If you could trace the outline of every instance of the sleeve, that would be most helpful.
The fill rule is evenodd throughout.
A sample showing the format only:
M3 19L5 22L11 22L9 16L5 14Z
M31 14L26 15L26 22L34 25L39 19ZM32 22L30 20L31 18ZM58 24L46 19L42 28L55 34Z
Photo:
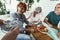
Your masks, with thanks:
M28 26L30 24L28 20L26 18L24 14L24 21Z
M46 17L47 20L50 19L51 15L52 12L50 12Z
M11 13L10 16L10 20L12 21L16 19L17 18L15 14L16 13Z

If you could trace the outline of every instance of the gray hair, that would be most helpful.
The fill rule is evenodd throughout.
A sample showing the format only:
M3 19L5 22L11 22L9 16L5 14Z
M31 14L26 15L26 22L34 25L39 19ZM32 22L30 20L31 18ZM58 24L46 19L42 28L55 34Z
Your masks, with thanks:
M34 9L40 13L41 11L42 13L42 8L40 7L36 7L36 9Z

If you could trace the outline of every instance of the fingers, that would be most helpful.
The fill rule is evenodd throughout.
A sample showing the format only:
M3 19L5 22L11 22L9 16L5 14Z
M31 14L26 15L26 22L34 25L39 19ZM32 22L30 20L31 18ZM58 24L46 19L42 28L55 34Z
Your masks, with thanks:
M18 32L20 31L18 26L14 27L13 29L13 26L10 30L10 32L20 33Z
M16 30L20 28L17 26L13 29Z
M20 31L18 26L16 26L13 30L14 32L19 33L19 31Z
M12 28L9 30L12 31L14 29Z

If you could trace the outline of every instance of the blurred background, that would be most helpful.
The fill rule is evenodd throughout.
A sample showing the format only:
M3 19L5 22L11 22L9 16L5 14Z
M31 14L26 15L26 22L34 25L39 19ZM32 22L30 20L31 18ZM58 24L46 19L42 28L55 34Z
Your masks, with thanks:
M9 1L5 0L0 0L0 13L0 18L4 19L5 16L3 18L1 15L5 15L8 16L7 19L9 16L7 15L16 11L16 7L19 2L25 2L27 5L27 10L25 14L26 14L28 18L29 13L33 10L34 10L35 7L40 6L42 7L42 15L45 17L49 12L54 10L55 5L60 2L60 0L7 0Z
M51 11L54 11L54 8L56 4L60 2L60 0L0 0L0 19L6 20L10 20L9 19L10 14L16 12L16 7L19 2L25 2L27 5L27 10L25 14L27 18L31 12L32 11L36 8L34 7L40 6L42 9L42 14L41 14L43 18L42 17L42 21L44 19L46 15L49 15L47 14ZM5 34L6 33L2 33L0 29L0 40L1 40L1 39Z

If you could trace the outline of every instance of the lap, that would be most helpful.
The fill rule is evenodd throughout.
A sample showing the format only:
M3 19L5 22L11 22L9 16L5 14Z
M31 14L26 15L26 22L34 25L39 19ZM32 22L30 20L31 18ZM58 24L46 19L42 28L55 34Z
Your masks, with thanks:
M18 34L17 38L15 39L18 40L31 40L30 36L25 34Z

